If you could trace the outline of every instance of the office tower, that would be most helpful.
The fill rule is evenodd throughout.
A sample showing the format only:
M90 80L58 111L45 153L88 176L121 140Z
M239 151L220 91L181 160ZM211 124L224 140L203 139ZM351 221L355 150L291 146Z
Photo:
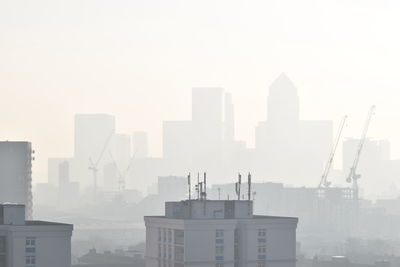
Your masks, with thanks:
M170 168L171 173L176 173L184 169L190 169L192 165L192 121L163 121L163 157L165 161L167 161Z
M91 158L93 161L98 159L104 146L106 146L108 142L110 137L114 135L115 131L115 120L114 116L105 114L77 114L75 117L75 158L82 159L87 161Z
M195 266L210 267L279 267L296 267L296 238L297 218L284 217L262 216L253 215L253 202L246 200L213 200L198 199L176 202L165 202L165 216L145 216L146 234L146 267L153 267L163 266L188 267Z
M234 110L234 106L232 102L232 94L230 93L225 93L224 117L224 141L227 142L233 142L235 137L235 125Z
M0 267L28 266L57 267L71 267L71 237L73 229L73 225L50 222L40 221L33 221L25 220L25 205L3 204L0 207Z
M193 88L192 93L192 157L194 169L207 170L213 173L218 173L221 169L222 160L223 130L223 88Z
M148 157L148 135L146 132L142 132L138 131L139 132L134 132L132 140L133 152L133 156L136 157L143 158Z
M58 186L60 179L59 174L60 176L60 168L59 170L60 164L62 164L68 162L69 167L69 171L71 174L71 171L73 163L73 159L69 158L49 158L48 161L48 183L49 183L54 186Z
M267 120L260 122L256 129L256 144L257 172L258 176L263 176L269 179L275 179L295 184L299 179L308 183L314 182L322 173L322 167L326 161L332 144L332 121L306 120L300 120L299 109L299 100L297 89L289 78L283 73L272 83L269 89L268 102L268 109Z
M110 151L112 147L112 138L115 133L115 120L114 116L103 114L77 114L75 117L75 140L74 163L74 177L77 178L81 185L86 185L93 186L94 180L93 182L92 172L88 169L89 165L97 165L96 168L101 170L104 163L111 161L110 156L108 151ZM97 174L100 181L101 173Z
M70 170L69 166L69 162L67 161L65 161L59 164L59 176L58 174L59 180L59 185L61 186L66 184L70 182L70 175L69 170Z
M59 164L59 168L58 199L58 208L62 210L68 209L72 207L76 207L79 200L79 182L70 182L70 165L69 161L65 161Z
M14 203L26 205L26 215L28 219L32 218L32 173L31 169L32 165L32 155L33 151L30 142L13 142L5 141L0 143L0 203Z

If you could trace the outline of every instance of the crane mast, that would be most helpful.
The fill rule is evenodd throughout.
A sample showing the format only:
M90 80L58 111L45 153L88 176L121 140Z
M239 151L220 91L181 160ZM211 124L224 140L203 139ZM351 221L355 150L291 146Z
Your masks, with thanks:
M332 146L332 151L330 152L329 159L326 164L319 184L319 188L326 187L326 188L330 186L332 184L327 179L332 166L335 155L341 136L347 119L347 115L346 114L343 118L339 127L339 129L333 148Z
M357 169L357 168L364 145L366 140L367 134L371 120L372 117L374 113L375 107L376 106L371 106L369 110L367 118L364 127L360 140L356 154L355 158L351 167L350 170L349 174L346 180L346 182L351 183L355 194L355 198L358 199L358 179L362 176L356 173Z

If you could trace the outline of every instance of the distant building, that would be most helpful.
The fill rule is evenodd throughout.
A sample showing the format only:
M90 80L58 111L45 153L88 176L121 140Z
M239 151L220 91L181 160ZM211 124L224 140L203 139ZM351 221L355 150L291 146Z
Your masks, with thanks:
M24 205L8 204L0 205L0 267L30 266L53 267L71 267L71 238L73 225L40 221L33 221L25 220L25 209Z
M32 155L33 151L30 142L12 142L6 141L4 142L0 142L0 203L15 203L24 204L26 207L26 215L28 219L32 218L33 213L32 206Z
M296 267L296 230L298 219L287 217L259 216L253 214L253 202L245 200L188 200L178 202L165 202L165 216L151 216L145 217L146 231L146 267L153 267L163 266L188 267L193 266L212 267L268 267Z
M132 141L133 151L133 156L136 157L144 158L149 156L148 153L148 134L145 132L134 132Z
M323 121L301 120L299 108L300 104L297 89L290 79L285 74L281 74L270 86L268 100L267 120L260 122L256 129L257 176L261 176L271 179L283 181L283 179L289 183L297 184L299 180L311 183L321 175L323 166L326 161L332 145L332 121Z
M92 186L93 183L92 174L88 168L90 161L95 163L100 160L98 167L100 169L102 168L103 164L111 161L109 152L113 146L112 143L112 138L115 133L115 120L114 116L106 114L77 114L75 117L75 139L74 162L73 176L80 182L81 186ZM98 180L100 183L102 176L101 171L98 175ZM103 151L107 152L102 155Z

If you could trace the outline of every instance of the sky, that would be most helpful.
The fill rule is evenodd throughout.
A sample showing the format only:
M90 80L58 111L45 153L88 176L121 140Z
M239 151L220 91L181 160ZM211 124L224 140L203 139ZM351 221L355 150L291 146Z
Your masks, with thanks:
M400 158L400 122L399 88L400 37L398 33L400 2L392 0L272 0L268 1L236 0L102 0L38 0L34 1L0 0L0 140L30 140L36 152L33 175L36 183L47 179L47 158L69 156L73 154L73 119L75 113L108 113L116 116L118 133L128 133L139 130L149 131L151 156L161 156L162 120L191 119L191 87L218 86L232 93L236 116L236 138L247 142L249 147L254 146L254 129L258 122L266 119L268 86L280 73L285 72L298 87L301 119L334 119L336 130L343 115L349 116L344 135L358 137L361 133L368 109L373 103L378 107L370 128L370 137L391 140L393 158Z

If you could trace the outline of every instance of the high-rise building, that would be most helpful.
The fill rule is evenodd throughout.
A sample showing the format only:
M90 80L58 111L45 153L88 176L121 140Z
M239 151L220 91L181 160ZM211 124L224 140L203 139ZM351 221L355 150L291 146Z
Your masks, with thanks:
M88 169L89 165L93 165L97 164L96 168L101 170L104 164L111 161L109 153L113 146L113 137L115 133L115 120L114 116L105 114L77 114L75 117L75 142L73 174L75 179L83 186L92 186L94 182L93 180L91 171ZM102 174L101 171L98 175L98 180L101 182Z
M253 202L248 200L203 200L198 199L176 202L166 202L165 207L165 216L145 216L146 232L146 267L153 267L163 266L188 267L195 266L210 267L263 267L267 266L276 267L296 267L296 231L298 219L289 217L259 216L253 214Z
M32 169L32 155L34 151L32 150L30 142L15 142L5 141L0 143L0 203L17 203L26 205L26 215L28 219L32 219Z
M256 150L257 164L256 175L296 184L297 180L307 181L309 183L316 181L322 172L322 168L327 159L330 150L332 145L332 121L306 120L301 120L299 113L299 100L297 89L289 78L285 74L281 74L269 87L267 120L260 122L256 129Z
M192 93L192 147L192 157L194 169L208 170L212 173L217 173L221 168L222 160L223 138L224 131L223 122L224 105L223 90L222 88L193 88Z
M73 225L41 221L30 221L25 219L25 209L24 205L8 204L2 204L0 207L0 267L28 266L57 267L71 267L71 240Z
M139 132L134 132L132 141L133 149L133 156L136 157L143 158L148 157L148 136L147 132L137 131Z

